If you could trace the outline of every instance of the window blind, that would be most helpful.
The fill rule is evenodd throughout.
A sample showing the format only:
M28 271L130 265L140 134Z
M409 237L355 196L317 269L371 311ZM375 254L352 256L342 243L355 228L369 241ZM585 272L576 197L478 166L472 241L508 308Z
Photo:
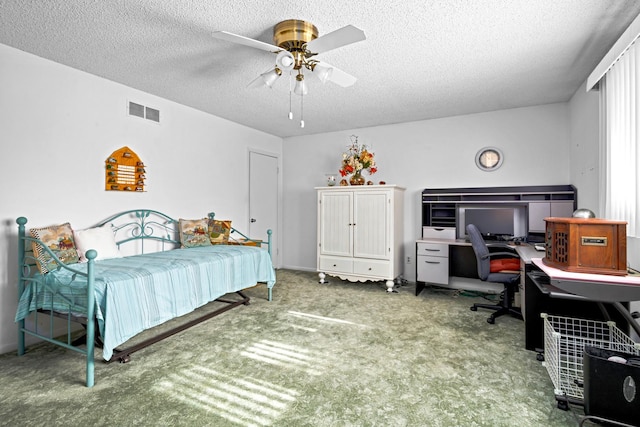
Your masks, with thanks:
M627 235L639 238L640 228L638 221L640 209L640 173L640 160L638 146L640 131L640 121L638 117L640 110L640 55L637 44L632 44L608 71L600 82L601 114L604 118L601 123L604 127L601 137L601 152L604 158L603 179L604 186L603 211L606 219L627 221Z

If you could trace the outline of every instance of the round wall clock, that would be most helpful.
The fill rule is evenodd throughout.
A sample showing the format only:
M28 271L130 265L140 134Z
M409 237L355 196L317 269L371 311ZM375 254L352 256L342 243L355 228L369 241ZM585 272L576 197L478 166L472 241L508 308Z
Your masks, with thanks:
M481 170L488 171L493 171L497 169L502 165L504 158L503 154L501 150L495 147L484 147L478 151L475 158L476 164Z

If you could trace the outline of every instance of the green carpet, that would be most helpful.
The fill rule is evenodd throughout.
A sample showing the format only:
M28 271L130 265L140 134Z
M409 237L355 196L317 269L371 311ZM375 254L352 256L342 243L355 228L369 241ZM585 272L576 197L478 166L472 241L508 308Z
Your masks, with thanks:
M0 356L0 425L64 425L264 426L577 426L574 413L557 409L551 381L533 352L524 349L524 322L508 317L499 318L494 326L486 323L487 311L470 312L469 306L481 298L462 296L452 291L429 287L416 298L414 285L401 286L398 293L387 294L383 283L348 283L330 277L330 284L319 284L315 273L278 270L273 301L267 302L264 284L247 290L252 304L235 309L132 355L130 363L96 363L96 385L91 389L84 387L84 360L79 354L46 344L31 346L22 358L12 353Z

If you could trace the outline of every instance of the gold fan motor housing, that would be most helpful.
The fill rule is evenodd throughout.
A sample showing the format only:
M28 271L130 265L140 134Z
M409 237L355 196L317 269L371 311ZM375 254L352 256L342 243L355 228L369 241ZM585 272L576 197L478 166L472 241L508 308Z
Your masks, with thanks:
M318 37L318 29L312 24L308 22L300 20L290 19L278 23L274 28L274 34L273 38L276 45L290 52L304 50L304 45L310 41Z

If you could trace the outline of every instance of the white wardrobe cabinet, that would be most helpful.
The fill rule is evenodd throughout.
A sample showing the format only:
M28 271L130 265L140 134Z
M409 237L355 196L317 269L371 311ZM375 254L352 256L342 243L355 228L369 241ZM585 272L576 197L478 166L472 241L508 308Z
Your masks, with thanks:
M363 186L317 187L317 267L321 283L325 283L326 274L350 281L386 281L387 291L392 292L395 279L401 275L403 255L402 250L404 188L387 185L369 185Z

